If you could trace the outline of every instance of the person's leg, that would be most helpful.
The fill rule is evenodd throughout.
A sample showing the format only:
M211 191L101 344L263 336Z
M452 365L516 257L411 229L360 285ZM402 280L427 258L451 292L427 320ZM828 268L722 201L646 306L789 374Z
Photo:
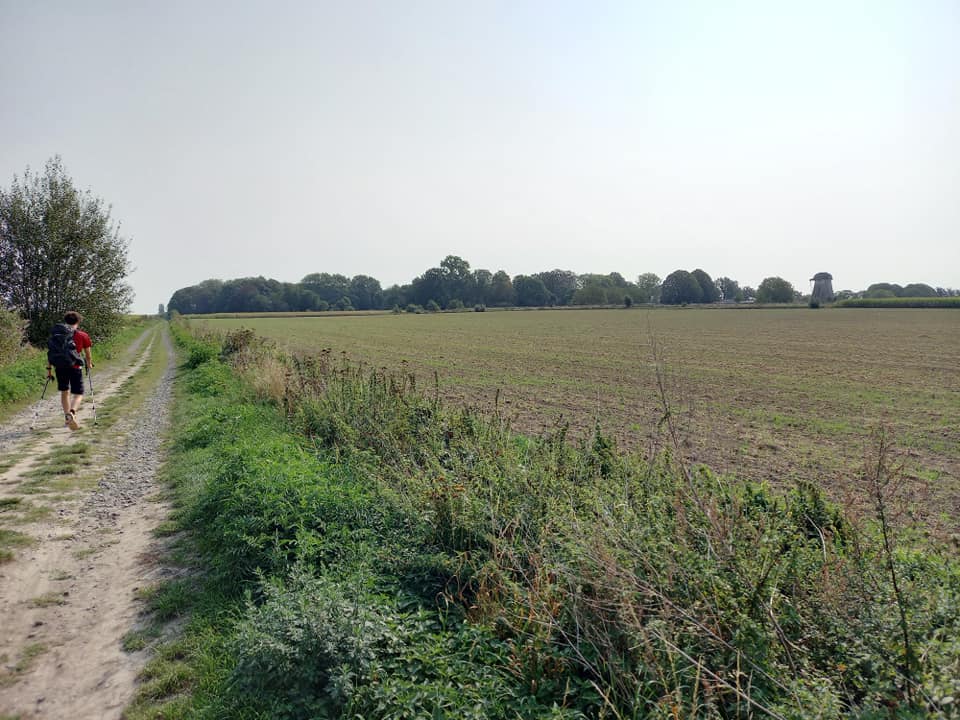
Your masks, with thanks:
M58 390L60 391L61 405L67 422L71 416L70 409L71 372L69 368L61 368L57 367L55 370Z
M74 369L71 374L70 381L71 391L72 395L69 407L69 411L74 412L78 411L83 400L84 392L84 385L82 369Z

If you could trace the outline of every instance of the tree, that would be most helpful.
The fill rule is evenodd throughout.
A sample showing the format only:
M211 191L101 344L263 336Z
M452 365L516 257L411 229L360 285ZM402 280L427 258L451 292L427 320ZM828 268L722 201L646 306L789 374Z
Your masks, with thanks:
M571 300L571 305L603 305L607 304L607 289L595 282L589 282L575 292Z
M550 271L538 273L534 276L540 279L552 297L552 302L557 305L568 305L577 289L578 285L577 276L574 272L565 270L555 269Z
M372 277L364 275L358 275L351 278L349 295L352 301L353 307L360 310L380 309L383 295L380 282L376 279Z
M720 298L720 294L711 277L706 272L701 269L695 269L691 274L697 281L700 286L702 293L701 298L699 302L706 303L710 303L717 302Z
M483 269L478 269L473 271L471 284L473 290L472 297L464 297L464 302L483 303L489 302L489 294L492 284L493 275L489 270Z
M128 241L119 235L119 226L112 221L109 208L89 191L79 192L66 172L58 156L46 162L43 174L35 175L28 168L22 179L15 177L9 190L0 190L0 303L15 309L27 322L27 338L35 344L46 340L50 326L59 321L66 310L75 309L84 316L86 326L97 338L109 335L120 323L132 300L132 289L124 282L129 270Z
M630 295L632 301L640 300L640 292L636 285L625 280L621 274L615 271L605 275L591 273L583 274L577 277L578 288L569 301L571 305L615 305L622 304L625 295Z
M304 288L314 293L317 297L331 305L337 304L343 297L350 295L350 280L342 274L318 273L310 273L300 281Z
M459 256L449 255L441 263L440 268L443 272L444 284L443 301L445 306L449 299L456 297L460 298L469 297L474 294L472 286L472 276L469 263Z
M319 303L319 298L312 292L306 289L301 284L287 283L282 283L282 291L280 300L286 307L288 311L295 311L299 312L316 310Z
M221 280L208 279L198 285L182 288L174 292L168 303L168 310L178 312L182 314L198 314L215 312L222 308L222 295L224 284Z
M165 307L163 303L159 303L158 307L158 311L157 315L162 317L165 313Z
M727 277L716 278L715 285L720 295L720 300L729 301L739 299L741 291L738 282Z
M896 297L902 296L904 288L897 284L891 283L874 283L867 288L864 297L871 298Z
M504 270L498 270L492 277L490 287L488 293L488 304L499 306L510 306L514 304L515 295L510 277Z
M513 280L513 286L516 298L516 304L519 306L532 307L540 307L548 305L551 297L550 293L543 282L538 277L532 276L518 275Z
M924 283L912 283L903 288L901 296L910 298L929 297L936 297L938 294L934 288Z
M683 270L677 270L666 277L661 288L660 303L671 305L689 303L697 303L701 301L703 292L699 282L690 272Z
M795 291L791 283L779 277L768 277L763 280L757 288L756 299L762 303L792 303L795 299Z
M394 284L386 289L383 294L382 303L383 307L405 307L408 303L407 299L410 295L410 286L401 286Z
M644 273L638 276L637 283L638 292L639 292L638 302L647 303L656 303L660 301L660 297L661 279L655 273Z
M411 285L411 296L413 303L424 306L432 299L440 305L445 305L448 299L447 294L447 282L445 271L440 268L430 268L420 276L414 279Z
M612 286L618 288L626 288L628 284L624 277L620 273L616 272L611 272L607 277L611 285Z
M204 312L254 312L285 311L289 309L284 297L283 286L278 281L260 276L258 277L240 278L224 282L212 306Z

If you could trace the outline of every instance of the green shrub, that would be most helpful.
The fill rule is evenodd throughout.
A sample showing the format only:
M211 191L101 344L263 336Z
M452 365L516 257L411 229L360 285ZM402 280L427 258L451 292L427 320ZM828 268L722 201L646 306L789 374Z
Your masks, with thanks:
M581 713L540 704L523 689L510 671L513 647L491 635L465 626L443 628L433 614L419 609L401 611L396 600L362 590L362 579L316 576L309 570L298 566L287 581L263 582L259 601L248 600L245 614L231 646L237 660L231 683L251 703L278 718L355 717L425 718L444 717L484 720L491 718L582 718ZM574 698L579 688L570 685L568 695Z
M222 350L221 340L219 336L204 334L194 330L186 319L182 317L176 321L170 324L171 332L175 341L186 356L185 366L190 369L196 368L217 358Z
M288 583L268 582L261 584L263 599L257 603L248 600L245 619L239 624L233 644L237 660L232 679L240 692L254 702L265 704L277 717L304 718L339 715L349 701L354 685L371 681L371 669L378 654L395 651L401 640L388 621L386 612L363 597L350 597L344 584L299 569Z

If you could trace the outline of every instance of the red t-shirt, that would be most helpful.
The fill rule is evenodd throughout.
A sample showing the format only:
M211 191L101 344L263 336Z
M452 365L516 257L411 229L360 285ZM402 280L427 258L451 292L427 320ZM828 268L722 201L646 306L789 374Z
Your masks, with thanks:
M77 329L74 333L74 341L77 351L83 354L83 351L88 348L92 348L92 343L88 334L81 330ZM82 366L78 364L74 368L79 368Z

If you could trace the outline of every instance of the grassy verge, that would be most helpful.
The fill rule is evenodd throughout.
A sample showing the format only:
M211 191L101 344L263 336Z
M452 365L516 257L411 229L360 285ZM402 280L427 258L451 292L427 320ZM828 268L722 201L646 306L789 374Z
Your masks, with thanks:
M181 326L174 330L187 361L181 374L169 476L177 496L184 554L200 572L157 589L150 602L162 618L189 617L181 638L160 650L145 672L145 684L128 717L361 718L659 718L952 716L960 688L960 569L952 556L893 532L888 517L896 505L897 471L882 434L858 481L875 502L875 522L848 517L807 483L781 495L678 462L669 440L677 435L667 402L663 414L664 450L650 459L623 454L598 430L589 441L571 446L563 426L537 439L516 435L501 416L444 407L433 394L418 392L408 377L373 372L321 356L292 358L254 348L250 332L236 333L221 343L191 336Z

